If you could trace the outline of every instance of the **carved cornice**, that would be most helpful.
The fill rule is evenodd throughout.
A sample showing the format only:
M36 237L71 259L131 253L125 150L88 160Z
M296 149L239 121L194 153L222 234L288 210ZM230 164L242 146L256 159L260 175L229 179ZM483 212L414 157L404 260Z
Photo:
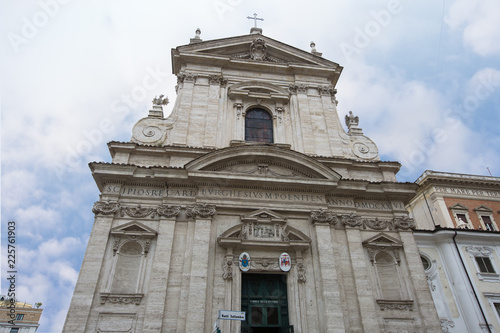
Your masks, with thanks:
M358 227L365 229L382 230L410 230L416 228L415 221L407 216L398 217L388 220L384 220L377 218L370 219L362 218L354 213L346 214L336 214L330 211L321 209L316 211L311 211L311 217L312 223L329 223L331 226L336 225L353 228Z
M118 211L120 207L118 202L102 201L98 201L94 203L92 210L93 213L97 215L99 214L104 215L113 215Z
M472 256L483 256L488 257L492 255L493 251L493 249L485 246L467 246L466 249Z
M385 220L380 220L377 218L373 219L368 219L364 220L365 227L368 227L375 230L383 230L389 227L390 229L391 225L391 222L393 221Z
M321 209L317 211L311 211L311 218L313 223L328 223L332 225L336 224L338 222L338 218L332 212L325 210Z
M100 302L101 304L105 304L107 302L117 304L117 303L126 304L132 304L139 305L144 295L145 294L119 294L105 293L101 293L100 296Z
M216 206L214 205L209 205L205 203L197 205L187 207L186 216L190 218L198 218L196 217L205 218L212 218L216 213Z
M150 214L153 219L156 215L156 209L154 208L142 208L140 204L135 207L120 207L120 216L123 217L126 215L136 218L143 218L149 216Z
M169 218L177 217L180 213L181 206L161 205L159 205L157 209L156 208L156 213L160 216L166 217Z
M363 220L358 216L354 213L350 213L350 214L341 216L341 221L344 226L353 227L357 227L362 225L363 224Z
M413 311L414 304L414 300L379 300L381 299L377 300L376 301L382 311L387 310L396 310Z
M393 219L393 228L396 229L406 230L415 229L416 225L414 219L407 217L409 216L404 216L402 217L398 217Z

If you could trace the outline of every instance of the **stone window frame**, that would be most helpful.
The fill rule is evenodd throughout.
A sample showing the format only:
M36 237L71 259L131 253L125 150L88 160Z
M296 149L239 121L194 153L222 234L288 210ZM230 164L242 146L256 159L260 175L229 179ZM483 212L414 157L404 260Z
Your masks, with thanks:
M401 266L403 247L403 243L395 238L383 233L381 233L364 241L363 245L367 251L368 257L372 265L373 276L377 292L378 297L376 301L381 310L402 310L413 311L414 301L412 296L410 287L405 279L404 273ZM401 300L385 299L380 288L380 283L375 260L378 253L386 252L393 258L398 275L399 283L401 288L400 292L401 296Z
M248 107L243 114L244 116L244 141L247 142L258 142L263 144L267 144L268 143L272 144L276 142L276 126L275 121L276 117L273 113L268 107L260 105L253 105L249 107ZM270 119L267 120L270 122L272 133L272 137L270 142L251 141L247 141L246 137L247 135L247 130L248 120L247 116L249 112L253 112L251 111L263 111L267 113L269 115Z
M470 219L469 212L469 208L461 204L458 203L454 205L447 208L451 209L450 210L453 216L457 228L461 228L460 223L461 223L457 215L457 214L464 215L466 219L466 221L462 221L466 223L465 228L466 229L474 229L472 222Z
M110 261L109 268L103 289L100 294L101 298L101 305L107 302L114 303L132 303L139 305L144 295L143 290L148 263L148 255L153 239L157 237L157 232L139 222L134 221L124 224L112 229L110 233L110 245L112 248L112 257ZM137 282L135 292L125 293L117 293L113 292L112 287L114 280L114 275L118 261L118 257L120 254L120 249L130 241L136 242L141 246L142 250Z
M492 308L493 311L498 323L500 324L500 308L496 308L495 304L496 305L500 307L500 293L484 292L483 295L487 298L488 302Z
M466 249L472 259L479 280L487 282L495 282L500 283L500 276L499 271L494 259L493 255L494 251L492 248L485 246L467 246ZM483 272L482 273L476 258L485 258L489 260L494 271L494 273L487 272Z
M493 210L488 207L482 205L474 209L477 215L479 221L483 230L494 231L499 231L495 220L494 219L493 214ZM493 227L493 230L489 230L486 226L486 224L483 219L483 216L487 216L489 217Z

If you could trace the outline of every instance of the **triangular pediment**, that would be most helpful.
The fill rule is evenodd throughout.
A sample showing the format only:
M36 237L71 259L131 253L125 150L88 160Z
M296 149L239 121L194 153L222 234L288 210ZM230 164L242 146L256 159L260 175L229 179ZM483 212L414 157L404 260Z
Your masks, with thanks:
M111 234L118 236L120 235L125 236L135 236L148 237L152 237L156 236L157 232L150 228L139 222L132 221L119 226L115 227L111 229Z
M449 209L454 210L468 210L468 207L465 206L459 203L456 204L451 206L450 205Z
M280 222L284 222L286 221L286 217L268 209L260 209L241 216L241 221L265 221Z
M483 205L480 206L474 209L474 211L479 212L485 212L492 213L493 211L493 210Z
M366 246L387 247L400 247L404 244L403 243L397 239L391 236L384 233L380 233L376 235L364 241L363 240L363 245Z
M317 55L286 44L260 34L250 34L246 35L233 37L199 42L177 47L172 52L174 62L173 66L175 75L180 69L180 63L176 63L177 59L183 56L190 57L197 57L215 60L231 60L236 62L269 63L280 65L297 65L319 67L332 69L336 69L340 72L342 68L336 63L325 59Z

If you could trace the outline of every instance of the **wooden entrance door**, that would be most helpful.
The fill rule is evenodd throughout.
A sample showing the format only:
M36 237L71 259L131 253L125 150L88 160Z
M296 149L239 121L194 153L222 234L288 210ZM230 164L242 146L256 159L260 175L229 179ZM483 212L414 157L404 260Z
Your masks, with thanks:
M286 275L282 274L271 275L265 274L243 274L242 281L242 311L245 311L247 320L242 323L242 333L287 333L289 325L286 280Z

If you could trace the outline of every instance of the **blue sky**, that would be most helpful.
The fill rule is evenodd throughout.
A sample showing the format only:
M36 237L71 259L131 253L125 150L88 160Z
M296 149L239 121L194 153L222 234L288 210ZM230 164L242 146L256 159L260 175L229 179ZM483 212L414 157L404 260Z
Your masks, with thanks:
M176 78L171 74L170 48L189 43L197 27L202 30L202 39L207 40L247 34L253 22L245 18L256 12L265 20L259 23L267 36L307 51L312 40L325 57L345 67L337 86L340 119L351 110L359 117L364 133L376 142L382 159L403 162L398 180L413 182L425 169L486 175L500 176L500 42L499 0L392 1L264 1L222 0L169 2L163 1L105 1L50 0L11 2L0 0L1 108L1 168L2 276L6 271L5 233L7 221L16 220L18 231L18 300L43 303L44 312L39 332L61 332L93 222L92 205L99 197L87 164L91 161L110 161L106 143L113 140L129 141L134 122L147 115L152 97L164 93L170 98L168 113L174 103ZM2 278L2 294L6 293L6 285Z

